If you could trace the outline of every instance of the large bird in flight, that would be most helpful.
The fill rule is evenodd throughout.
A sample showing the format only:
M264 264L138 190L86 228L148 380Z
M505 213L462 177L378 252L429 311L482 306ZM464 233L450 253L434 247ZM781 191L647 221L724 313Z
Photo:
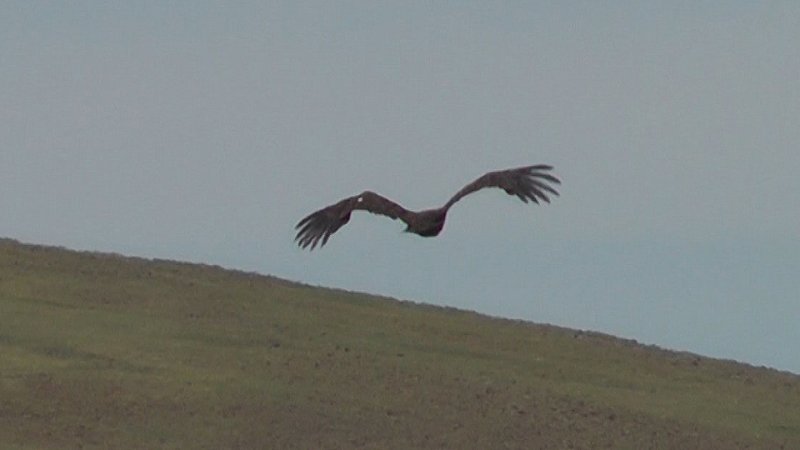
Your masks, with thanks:
M331 235L348 222L353 210L364 210L374 214L384 215L392 219L400 219L407 225L406 232L412 232L425 237L437 236L442 230L449 208L466 195L487 187L495 187L503 189L507 194L516 196L526 203L530 200L538 205L540 199L550 203L549 193L558 196L558 192L549 184L560 184L560 180L548 172L553 168L548 165L534 165L486 173L462 188L442 207L418 211L411 211L388 199L372 191L365 191L360 194L346 198L334 204L321 209L303 218L295 227L298 231L295 240L304 249L308 247L312 250L319 244L320 248L325 245Z

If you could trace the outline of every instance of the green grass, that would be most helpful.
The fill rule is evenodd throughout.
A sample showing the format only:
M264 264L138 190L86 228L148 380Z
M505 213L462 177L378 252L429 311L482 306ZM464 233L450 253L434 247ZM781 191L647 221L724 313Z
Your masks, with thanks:
M274 278L199 265L76 252L0 240L0 441L4 448L36 449L93 448L691 448L800 448L800 376L646 346L604 335L486 317L473 313L297 284Z

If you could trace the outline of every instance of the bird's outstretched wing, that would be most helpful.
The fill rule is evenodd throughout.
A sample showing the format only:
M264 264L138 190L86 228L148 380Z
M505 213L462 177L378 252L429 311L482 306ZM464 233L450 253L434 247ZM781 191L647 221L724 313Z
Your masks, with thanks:
M548 165L533 165L523 167L498 171L488 172L462 188L447 202L446 207L448 208L465 196L481 189L489 187L496 187L504 189L510 195L515 195L526 203L530 200L538 204L540 199L550 203L549 195L560 195L550 184L560 184L560 180L548 172L553 168Z
M320 247L324 246L330 236L349 221L352 210L364 210L374 214L384 215L393 219L405 219L408 211L396 203L380 195L370 191L366 191L358 195L346 198L334 204L321 209L303 218L295 227L298 231L295 240L304 249L308 247L312 250L319 244Z

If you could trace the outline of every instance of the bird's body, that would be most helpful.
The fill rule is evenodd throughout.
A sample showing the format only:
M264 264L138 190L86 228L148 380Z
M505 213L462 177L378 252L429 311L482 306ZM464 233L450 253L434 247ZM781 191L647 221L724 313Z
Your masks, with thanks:
M549 202L548 194L559 195L548 183L560 184L559 180L548 173L553 167L546 165L536 165L487 173L462 188L442 207L417 211L411 211L372 191L365 191L360 194L346 198L334 204L319 210L307 216L297 224L298 233L295 239L302 248L309 247L313 250L317 245L324 246L330 236L350 220L351 213L355 210L363 210L403 221L407 226L405 231L425 237L436 237L442 230L450 207L466 195L486 187L501 187L507 194L516 196L525 202L532 201L537 204L540 199Z
M446 218L448 208L443 207L441 208L424 210L417 212L412 212L405 221L407 226L404 231L413 233L425 237L435 237L442 231Z

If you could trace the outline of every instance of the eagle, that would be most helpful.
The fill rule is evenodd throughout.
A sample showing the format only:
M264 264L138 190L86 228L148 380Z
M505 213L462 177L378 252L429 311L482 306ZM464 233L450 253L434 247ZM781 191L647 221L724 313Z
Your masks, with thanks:
M318 244L320 248L326 244L331 235L348 222L353 211L360 210L401 220L407 225L405 232L410 232L425 237L435 237L442 231L448 210L463 197L484 188L494 187L503 189L507 194L517 197L525 203L529 201L538 204L540 200L550 203L549 195L559 196L558 192L550 185L560 184L560 180L549 173L554 167L544 164L540 164L485 173L458 191L442 207L417 211L408 210L393 201L374 192L368 190L323 208L310 214L298 222L295 228L297 232L295 240L300 247L314 249Z

